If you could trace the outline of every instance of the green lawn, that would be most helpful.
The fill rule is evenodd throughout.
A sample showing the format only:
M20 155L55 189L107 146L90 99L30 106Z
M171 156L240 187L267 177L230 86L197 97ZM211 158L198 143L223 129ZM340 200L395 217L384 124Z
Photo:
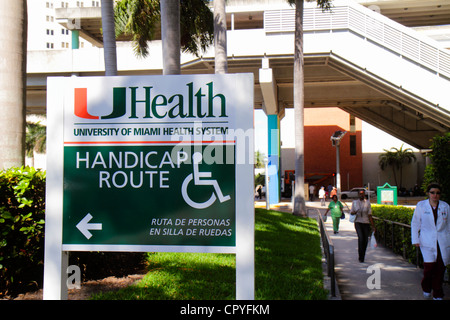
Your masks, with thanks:
M288 299L311 300L327 299L327 292L323 287L323 277L321 261L320 236L317 226L317 222L313 219L296 217L291 214L261 209L255 209L255 299L261 300ZM110 300L214 300L235 299L235 254L188 253L148 253L148 272L142 280L131 286L116 292L107 292L95 295L91 299Z

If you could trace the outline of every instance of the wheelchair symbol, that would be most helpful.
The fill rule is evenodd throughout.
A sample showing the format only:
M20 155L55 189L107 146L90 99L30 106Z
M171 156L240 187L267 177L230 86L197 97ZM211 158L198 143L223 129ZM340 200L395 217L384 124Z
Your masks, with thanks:
M185 179L182 184L182 194L183 198L187 204L194 208L199 209L203 209L208 207L212 205L218 197L220 202L224 202L230 199L230 195L224 196L217 181L212 179L208 180L202 179L200 178L211 178L212 174L211 172L199 172L199 164L202 160L202 153L197 152L192 155L193 165L193 173L189 174ZM187 190L189 183L194 179L194 185L210 185L214 187L211 197L206 201L202 203L198 203L193 201L188 195Z

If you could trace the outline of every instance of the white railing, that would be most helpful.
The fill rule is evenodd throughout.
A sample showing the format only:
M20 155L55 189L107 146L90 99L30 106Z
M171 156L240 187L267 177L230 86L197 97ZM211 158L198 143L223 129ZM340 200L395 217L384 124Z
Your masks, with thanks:
M441 48L439 44L430 38L423 37L415 31L404 26L358 4L349 2L344 5L335 6L329 11L324 11L320 8L305 6L303 16L304 32L325 31L350 30L369 40L373 41L396 53L440 74L450 78L450 54L448 50ZM274 33L295 32L295 10L291 8L287 9L269 10L264 12L264 27L266 34Z

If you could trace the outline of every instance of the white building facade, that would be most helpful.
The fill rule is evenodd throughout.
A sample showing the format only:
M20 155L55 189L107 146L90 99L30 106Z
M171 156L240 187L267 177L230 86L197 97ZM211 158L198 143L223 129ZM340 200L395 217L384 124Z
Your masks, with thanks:
M75 8L96 7L100 7L102 1L98 0L93 1L89 0L82 1L70 0L61 1L53 0L27 0L28 12L28 51L43 50L57 50L72 49L72 35L71 30L61 25L57 20L55 12L55 9L62 8ZM82 38L79 43L79 48L87 48L92 47L92 44Z

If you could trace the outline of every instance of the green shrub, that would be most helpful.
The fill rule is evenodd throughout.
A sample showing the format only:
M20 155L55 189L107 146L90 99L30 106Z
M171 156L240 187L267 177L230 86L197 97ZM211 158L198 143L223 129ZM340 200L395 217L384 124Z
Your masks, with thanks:
M44 239L45 193L45 172L30 167L12 168L0 172L0 288L0 295L8 294L13 295L31 285L35 288L42 283L44 247Z
M388 220L406 224L410 224L414 211L414 209L407 207L402 206L382 205L372 205L373 215L380 218Z
M423 191L425 191L429 183L433 182L437 182L441 184L442 188L441 200L448 202L450 201L450 161L448 161L450 154L450 133L448 132L441 136L435 136L432 141L430 157L433 163L426 167L424 179L422 187Z
M377 232L377 240L385 246L391 248L395 253L399 254L412 263L416 263L416 247L411 244L411 229L409 228L382 221L387 220L404 224L410 225L414 210L415 209L401 206L377 205L372 205L372 212L373 216L384 220L375 220Z

